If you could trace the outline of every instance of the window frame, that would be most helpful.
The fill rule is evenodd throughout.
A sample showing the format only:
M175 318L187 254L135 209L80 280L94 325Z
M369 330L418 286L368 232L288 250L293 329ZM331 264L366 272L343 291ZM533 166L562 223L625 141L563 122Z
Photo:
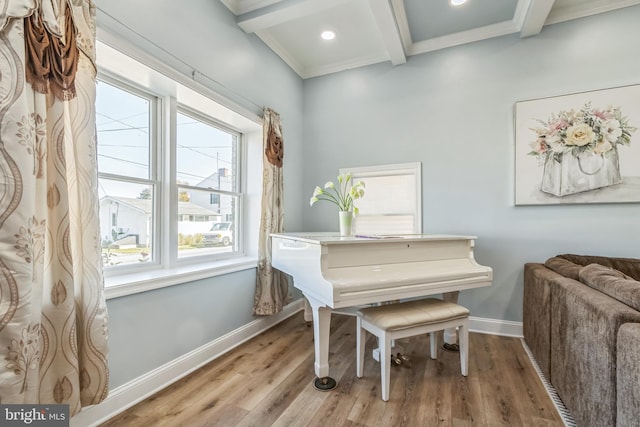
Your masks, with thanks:
M176 204L171 211L175 216L176 228L178 221L178 195L181 188L197 191L206 192L210 194L226 195L237 198L238 204L234 213L233 228L235 233L232 251L213 255L209 254L181 257L176 252L176 264L199 263L203 260L232 258L244 254L243 233L242 221L244 209L244 167L245 136L242 132L234 128L183 103L177 103L175 118L179 113L233 135L236 139L236 160L233 166L236 191L231 191L187 185L177 183L177 170L174 174L172 182L175 186L175 198ZM174 157L173 161L177 160L177 134L175 140L175 148L173 152ZM171 242L173 247L178 247L178 234L176 229L175 242ZM222 222L230 222L225 218Z
M99 70L96 78L97 84L105 83L116 88L148 100L150 105L149 112L149 151L148 156L149 170L147 179L98 171L98 180L103 179L134 184L150 185L152 192L153 205L151 219L151 242L157 242L159 238L160 210L162 195L163 180L160 175L162 160L164 155L162 143L156 145L155 141L162 140L162 128L161 112L163 108L163 99L153 92L122 77L111 73ZM158 250L152 250L153 257L145 264L129 264L117 267L113 266L102 270L106 273L112 271L116 272L110 274L126 274L131 271L138 271L151 268L157 268L161 263L162 247L158 246ZM96 157L98 154L99 141L96 133Z
M411 162L409 163L391 164L357 167L341 168L338 173L342 174L351 173L353 182L362 181L366 184L368 178L383 178L387 176L395 176L402 175L413 176L415 188L415 200L413 212L414 220L414 225L412 234L422 234L422 191L421 162ZM365 198L366 196L366 186L365 188ZM357 217L356 219L356 228L357 226Z
M156 163L155 173L157 180L154 197L156 214L155 229L155 240L163 239L163 244L154 253L155 259L146 263L104 269L105 285L105 295L108 299L164 287L255 268L257 264L257 243L262 173L255 168L262 163L262 118L240 107L230 108L233 102L222 98L211 90L182 78L169 65L151 68L126 49L114 48L98 40L98 48L103 50L101 57L122 59L122 63L112 64L98 63L98 79L117 87L123 86L157 97L156 119L157 144L151 143L153 148L161 148L152 153ZM177 113L179 109L197 113L199 118L223 130L229 130L237 135L236 183L238 206L236 215L238 234L236 250L215 256L211 254L179 258L177 254L178 226L178 186L176 176ZM125 75L132 68L144 69L152 78L146 78ZM208 189L196 188L201 191L212 191ZM223 189L215 193L225 194ZM152 87L147 87L144 82L149 83ZM168 181L167 176L174 178Z

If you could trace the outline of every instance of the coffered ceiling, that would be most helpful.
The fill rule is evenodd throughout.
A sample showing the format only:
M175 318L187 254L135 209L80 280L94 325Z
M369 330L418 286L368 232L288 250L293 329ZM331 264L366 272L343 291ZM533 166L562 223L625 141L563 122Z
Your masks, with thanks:
M404 64L410 56L486 39L516 33L523 37L537 36L544 26L639 4L640 0L468 0L460 6L452 6L449 0L220 0L235 14L238 26L248 33L255 33L298 74L304 79L371 64L388 61L395 65ZM319 34L329 29L335 33L334 40L323 40Z

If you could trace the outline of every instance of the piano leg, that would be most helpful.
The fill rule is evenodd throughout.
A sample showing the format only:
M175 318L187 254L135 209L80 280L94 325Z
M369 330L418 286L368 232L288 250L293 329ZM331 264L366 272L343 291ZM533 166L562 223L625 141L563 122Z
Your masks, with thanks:
M443 348L448 351L457 352L459 351L459 346L457 343L457 333L456 328L450 328L444 330L444 339ZM443 300L450 302L457 303L459 294L459 291L443 293Z
M312 326L311 325L313 318L312 309L309 302L305 296L304 301L304 319L308 326Z
M328 361L330 332L331 310L322 304L308 297L308 300L311 306L313 315L314 339L315 361L314 368L317 377L314 382L314 387L319 390L326 391L334 389L337 385L336 381L329 376L329 366Z

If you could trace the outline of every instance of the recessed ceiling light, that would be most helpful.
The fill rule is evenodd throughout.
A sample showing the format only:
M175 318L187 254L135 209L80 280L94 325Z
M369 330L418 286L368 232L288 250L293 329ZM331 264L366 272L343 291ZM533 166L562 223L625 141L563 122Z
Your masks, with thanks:
M450 4L454 6L459 6L465 3L467 1L465 0L450 0Z
M326 30L321 33L321 38L325 40L333 40L336 36L336 35L335 31L330 30Z

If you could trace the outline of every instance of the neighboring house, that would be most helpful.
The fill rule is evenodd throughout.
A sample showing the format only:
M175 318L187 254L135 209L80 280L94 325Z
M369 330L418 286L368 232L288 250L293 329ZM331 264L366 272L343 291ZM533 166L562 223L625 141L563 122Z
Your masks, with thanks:
M210 209L220 214L223 221L229 221L233 220L233 207L232 202L233 198L224 196L216 193L209 193L197 191L195 192L189 192L190 202L206 209ZM199 187L217 189L225 191L233 191L232 175L228 168L220 168L214 173L197 184L195 184Z
M100 199L100 213L101 235L104 243L118 243L122 245L128 245L149 246L152 233L152 199L144 199L106 196ZM189 202L178 202L178 210L179 216L178 229L179 233L186 234L202 233L209 230L214 222L220 222L222 218L220 214Z

